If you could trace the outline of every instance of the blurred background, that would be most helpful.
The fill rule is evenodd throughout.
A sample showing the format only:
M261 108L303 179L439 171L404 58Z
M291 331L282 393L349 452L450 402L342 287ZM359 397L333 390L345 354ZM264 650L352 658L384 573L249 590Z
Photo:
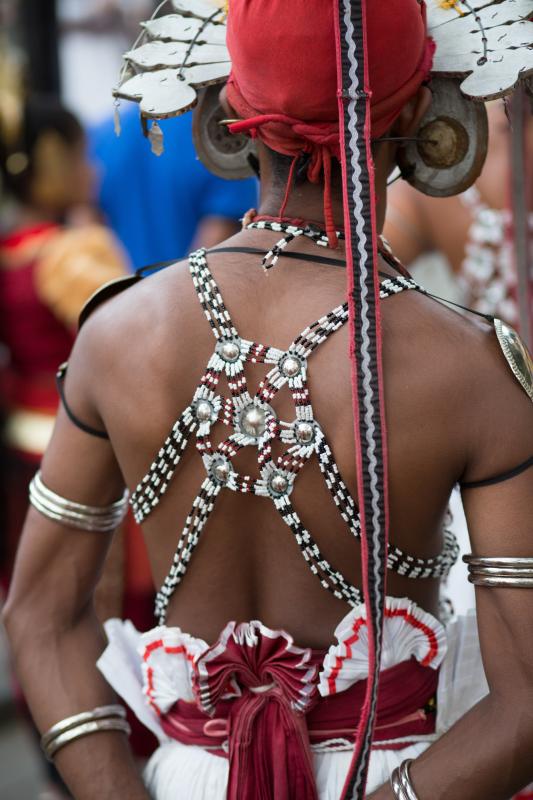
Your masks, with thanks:
M191 114L161 123L165 136L165 151L156 158L142 132L137 105L124 103L120 108L121 136L117 139L111 90L117 83L123 54L137 38L140 20L150 18L156 4L151 0L0 0L0 579L0 603L7 590L26 506L27 486L40 461L52 429L57 403L55 376L58 365L69 357L82 304L100 285L142 266L181 258L198 245L210 246L236 232L241 216L256 203L256 181L226 181L210 174L196 158L192 143ZM37 736L11 670L5 640L0 629L0 797L4 800L41 800L68 797L58 777L40 757ZM129 518L117 540L98 594L102 618L123 613L148 628L152 622L153 590L139 531ZM151 740L136 727L132 741L140 759L151 751Z
M210 246L237 231L242 214L255 205L257 186L254 180L228 182L209 174L194 155L190 115L163 122L165 152L156 158L141 130L137 106L124 103L116 110L110 93L120 73L121 55L134 43L140 20L150 18L156 3L147 0L0 0L0 599L7 589L26 506L27 486L38 465L51 432L57 405L55 371L69 355L81 306L100 284L151 263L181 258L196 245ZM485 168L476 185L460 196L440 200L420 195L401 180L392 186L385 234L397 255L425 286L439 296L501 317L530 336L531 296L521 288L519 265L532 264L533 216L531 212L533 129L530 97L523 92L510 103L489 104L491 143ZM0 799L5 800L50 800L69 797L57 776L41 758L36 734L10 668L7 648L0 628ZM138 628L151 627L153 590L145 562L142 540L132 520L127 520L116 542L97 597L102 618L121 614L132 619ZM455 611L463 613L474 607L473 594L461 563L454 568L445 593ZM467 548L466 528L458 493L452 496L453 527ZM149 753L153 742L136 728L132 743L140 759ZM115 134L115 111L119 110L121 135Z

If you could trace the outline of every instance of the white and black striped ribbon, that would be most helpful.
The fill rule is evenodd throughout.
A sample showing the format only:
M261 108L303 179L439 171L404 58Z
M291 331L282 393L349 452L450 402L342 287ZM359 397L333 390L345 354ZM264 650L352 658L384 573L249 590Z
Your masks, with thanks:
M343 179L349 313L352 334L352 365L354 416L356 442L363 564L363 587L367 612L369 643L369 676L364 706L358 723L358 736L351 766L342 793L342 799L364 800L376 709L385 596L385 577L387 557L387 506L385 432L383 422L379 312L379 279L376 260L377 238L375 234L370 141L370 113L364 36L365 0L339 0L336 4L337 43L341 73L339 77L339 114Z

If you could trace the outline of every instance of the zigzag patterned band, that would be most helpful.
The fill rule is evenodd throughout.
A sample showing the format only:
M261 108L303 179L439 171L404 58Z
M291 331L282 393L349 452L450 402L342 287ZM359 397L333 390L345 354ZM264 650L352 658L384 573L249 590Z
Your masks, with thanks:
M376 710L385 591L385 574L387 539L387 522L386 451L382 393L379 288L374 212L372 161L370 146L370 111L364 34L365 14L365 0L336 0L337 50L339 82L339 106L347 262L353 269L347 269L349 311L350 315L353 401L361 527L364 596L368 611L369 657L369 677L364 707L358 727L358 737L352 762L343 791L342 799L363 800Z

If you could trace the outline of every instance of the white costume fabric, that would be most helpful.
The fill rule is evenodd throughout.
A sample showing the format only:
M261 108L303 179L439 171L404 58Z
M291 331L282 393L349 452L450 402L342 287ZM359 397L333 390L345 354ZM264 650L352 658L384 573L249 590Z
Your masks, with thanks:
M175 800L178 796L192 800L225 800L229 765L228 760L202 747L183 744L168 737L161 724L161 715L167 712L177 700L194 701L191 679L194 666L209 647L205 642L190 636L179 629L162 626L141 634L130 623L115 619L105 623L109 644L98 663L99 669L144 725L154 733L160 744L148 763L145 772L146 785L155 800ZM407 599L388 598L384 632L383 670L414 658L422 665L440 669L438 684L436 733L417 737L408 737L412 743L400 749L375 749L370 760L368 791L372 791L387 781L393 769L406 758L416 758L439 736L486 694L488 690L482 666L474 612L452 620L445 629L440 622ZM367 647L364 605L351 610L336 628L335 639L324 658L318 677L318 691L322 697L344 691L367 676ZM353 744L337 739L311 747L319 800L338 800L351 759ZM236 626L229 624L223 634L250 641L262 635L276 635L257 621ZM236 686L234 697L240 692Z

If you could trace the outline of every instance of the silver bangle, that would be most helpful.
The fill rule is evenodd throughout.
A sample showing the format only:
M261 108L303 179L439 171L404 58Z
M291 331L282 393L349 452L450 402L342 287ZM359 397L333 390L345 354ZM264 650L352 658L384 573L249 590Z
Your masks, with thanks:
M533 557L482 557L469 554L463 556L463 560L471 567L476 568L481 567L523 568L533 569Z
M399 768L395 768L391 774L390 779L390 783L394 796L396 800L406 800L401 785L399 777Z
M407 759L400 765L399 772L399 776L402 787L406 796L407 800L419 800L418 796L415 791L411 779L409 769L412 759Z
M468 577L469 582L477 586L500 588L533 588L533 577L527 577L493 576L491 577L480 575L476 573L471 573Z
M103 507L80 504L62 497L52 491L43 483L39 470L31 481L29 489L29 499L32 506L44 516L62 524L89 531L106 532L114 531L120 524L126 516L129 494L127 489L121 499L108 506Z
M533 588L533 558L527 557L482 557L467 555L462 558L467 563L469 572L468 579L474 585L489 587L512 588Z
M400 779L400 772L399 768L393 769L390 779L390 783L394 796L396 800L408 800L403 789Z
M100 719L112 717L126 718L126 711L123 705L117 704L108 704L110 705L100 706L88 711L82 712L68 717L61 720L56 723L43 734L41 738L41 747L46 747L53 739L71 729L80 725L80 724Z
M407 759L397 768L391 773L390 784L396 800L419 800L418 796L415 791L410 778L409 767L412 762L412 759Z
M85 722L58 735L45 747L43 747L44 753L48 761L52 761L56 753L67 744L86 736L97 732L116 731L122 732L128 735L132 732L127 720L115 717L104 719L99 719Z

